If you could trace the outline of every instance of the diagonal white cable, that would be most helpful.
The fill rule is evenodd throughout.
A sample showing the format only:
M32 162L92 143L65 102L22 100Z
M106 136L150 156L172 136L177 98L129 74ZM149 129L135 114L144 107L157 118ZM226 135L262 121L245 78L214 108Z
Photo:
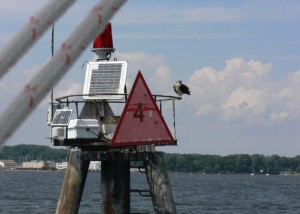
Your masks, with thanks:
M17 60L21 58L30 48L43 34L61 15L63 15L66 10L73 4L75 0L49 0L47 4L40 9L35 15L30 17L29 21L19 32L15 34L12 38L0 51L0 79L10 68L10 67L16 64Z
M90 43L98 35L103 31L108 22L118 10L127 0L102 0L93 8L87 16L76 29L62 45L58 52L53 57L29 83L25 85L23 90L8 106L2 113L0 117L0 146L4 144L9 137L21 124L30 114L51 89L61 79L71 66Z

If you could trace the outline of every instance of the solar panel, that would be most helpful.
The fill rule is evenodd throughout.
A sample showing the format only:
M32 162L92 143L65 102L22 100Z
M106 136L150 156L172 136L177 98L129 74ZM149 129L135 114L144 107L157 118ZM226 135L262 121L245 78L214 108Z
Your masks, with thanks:
M123 61L115 61L111 62L89 62L87 68L86 73L86 77L84 87L84 93L89 95L82 98L86 99L123 99L123 95L104 95L107 94L123 94L124 92L127 68L127 62ZM101 94L103 95L96 95Z
M53 120L51 126L68 126L69 123L71 118L72 112L72 110L70 109L57 109L55 112Z

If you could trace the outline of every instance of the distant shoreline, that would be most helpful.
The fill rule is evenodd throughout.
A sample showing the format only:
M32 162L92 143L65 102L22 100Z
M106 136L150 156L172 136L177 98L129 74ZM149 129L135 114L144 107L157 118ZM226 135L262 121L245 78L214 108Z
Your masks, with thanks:
M231 173L233 174L227 173L211 173L193 172L174 172L170 171L167 173L172 174L182 174L201 175L232 175L241 176L245 175L256 176L268 176L269 174L255 174L243 173L237 174ZM4 171L17 172L65 172L65 170L48 170L30 169L0 169L0 172ZM300 176L300 173L281 173L279 174L273 174L275 175L270 174L271 177L272 176L276 175L277 176ZM90 170L88 171L90 172L94 172L96 171ZM100 170L99 171L100 173Z
M0 169L0 172L4 171L8 171L19 172L17 171L24 172L24 171L31 172L64 172L64 170L48 170L32 169Z

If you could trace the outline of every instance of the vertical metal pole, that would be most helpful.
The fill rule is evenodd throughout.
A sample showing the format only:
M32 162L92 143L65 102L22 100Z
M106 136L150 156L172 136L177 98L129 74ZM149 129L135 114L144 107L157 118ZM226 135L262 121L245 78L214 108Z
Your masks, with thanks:
M176 120L175 115L175 100L173 100L173 130L175 140L176 138L176 125L175 127L176 123L175 118Z
M126 214L130 213L130 161L101 161L101 172L102 194L102 199L101 214Z
M161 101L159 101L160 109L161 114L162 112L162 105Z
M76 113L77 119L79 117L78 106L78 102L75 103L76 109Z
M78 212L82 195L89 166L89 161L82 161L81 151L71 151L69 157L68 162L68 166L66 170L64 180L62 185L58 203L57 205L56 214L77 214Z
M167 214L176 214L176 209L169 180L162 152L149 152L147 158L145 165L146 165L146 174L148 182L150 189L150 193L155 213L158 214L162 213Z
M54 113L54 93L53 88L52 86L51 93L51 122L53 121ZM54 53L54 25L53 23L52 28L51 44L51 57L53 57ZM50 123L50 130L51 142L53 142L52 133L52 127Z
M127 90L126 83L124 87L125 99L125 104L127 101L128 95L127 94Z

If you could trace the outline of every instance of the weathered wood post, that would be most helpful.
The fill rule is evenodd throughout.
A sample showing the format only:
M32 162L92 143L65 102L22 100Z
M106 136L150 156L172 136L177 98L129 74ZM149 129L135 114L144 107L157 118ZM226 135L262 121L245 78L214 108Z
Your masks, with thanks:
M102 200L101 213L106 214L126 214L130 213L130 161L102 161L101 166Z
M176 209L171 188L165 163L163 157L163 152L149 152L147 158L145 162L146 168L146 174L150 190L150 193L155 213L160 214L176 214Z
M89 166L90 161L83 160L80 151L70 151L67 168L65 174L64 180L62 185L58 203L57 205L56 214L77 214L78 212L82 195Z

